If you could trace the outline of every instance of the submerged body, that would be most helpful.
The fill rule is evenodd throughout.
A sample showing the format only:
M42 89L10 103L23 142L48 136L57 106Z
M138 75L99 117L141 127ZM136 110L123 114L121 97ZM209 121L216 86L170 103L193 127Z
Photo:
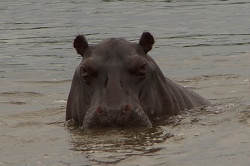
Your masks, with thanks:
M82 60L80 64L77 68L74 75L67 103L66 114L66 120L73 119L75 123L86 128L110 126L135 126L152 127L152 118L168 115L175 115L179 113L183 110L204 105L210 105L210 102L196 93L187 89L165 77L156 63L147 53L150 51L154 43L154 37L148 32L143 32L139 43L132 43L120 38L115 38L107 39L93 46L89 46L84 36L81 35L77 36L74 42L74 46L78 54L82 55Z

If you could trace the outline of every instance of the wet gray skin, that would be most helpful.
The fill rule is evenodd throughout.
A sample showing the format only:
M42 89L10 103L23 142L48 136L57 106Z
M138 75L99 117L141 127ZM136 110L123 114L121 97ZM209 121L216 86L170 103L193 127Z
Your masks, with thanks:
M204 105L209 105L211 103L196 93L186 89L176 83L165 77L156 63L147 53L151 50L154 43L154 37L148 32L144 32L141 37L139 43L133 43L121 38L113 38L107 39L90 47L83 35L78 35L74 41L74 47L78 54L82 55L82 60L76 70L73 78L70 92L68 98L66 112L66 120L73 120L76 124L85 128L108 127L114 126L117 127L133 126L142 127L151 127L153 119L167 115L174 115L179 114L182 110Z

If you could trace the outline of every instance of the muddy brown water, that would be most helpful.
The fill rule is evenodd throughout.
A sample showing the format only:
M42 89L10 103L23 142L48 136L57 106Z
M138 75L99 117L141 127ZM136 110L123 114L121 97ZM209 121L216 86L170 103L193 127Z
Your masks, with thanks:
M249 24L250 10L250 4L248 0L228 0L224 1L216 0L211 1L203 0L198 2L189 0L155 1L68 1L64 0L39 2L30 0L6 1L0 2L0 94L0 165L72 165L167 165L171 166L188 165L233 165L249 166L250 152L250 72L250 52L249 48L250 34ZM77 33L85 33L90 43L96 43L104 38L111 37L124 37L131 41L137 41L143 30L149 30L156 38L154 49L150 52L166 76L184 86L197 92L211 101L214 106L185 111L179 116L171 117L150 129L141 128L131 129L110 128L106 129L83 131L70 125L64 125L66 101L74 71L81 59L76 55L72 47L72 41Z

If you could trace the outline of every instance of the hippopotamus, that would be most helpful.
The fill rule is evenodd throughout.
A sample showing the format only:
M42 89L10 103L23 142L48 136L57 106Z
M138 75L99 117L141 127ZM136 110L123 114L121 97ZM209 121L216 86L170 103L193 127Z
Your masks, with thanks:
M89 45L84 35L78 35L74 40L73 45L77 53L81 55L82 59L74 74L67 102L66 113L66 120L72 120L77 125L85 129L108 127L152 127L153 122L160 117L165 117L179 114L183 110L206 105L212 104L203 97L192 91L187 89L173 81L165 77L158 65L148 53L155 42L154 38L150 32L143 32L138 43L134 42L130 42L122 38L108 38L94 45Z

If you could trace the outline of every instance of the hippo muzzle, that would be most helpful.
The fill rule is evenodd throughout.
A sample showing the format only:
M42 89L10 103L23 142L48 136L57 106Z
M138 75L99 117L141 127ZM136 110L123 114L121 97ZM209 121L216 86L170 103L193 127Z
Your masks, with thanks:
M128 105L124 105L119 108L110 108L102 106L98 106L97 108L92 108L88 110L83 121L83 128L107 127L152 127L152 124L147 116L144 112L141 106L133 106L126 104Z

